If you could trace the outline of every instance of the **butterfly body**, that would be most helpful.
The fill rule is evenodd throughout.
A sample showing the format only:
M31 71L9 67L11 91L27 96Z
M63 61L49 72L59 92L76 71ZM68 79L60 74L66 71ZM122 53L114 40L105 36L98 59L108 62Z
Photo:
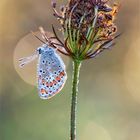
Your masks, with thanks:
M56 49L53 48L48 46L47 44L44 44L36 50L34 54L28 57L22 58L18 61L20 61L20 67L22 67L26 64L29 63L35 59L38 58L37 73L38 91L40 98L44 99L48 99L52 97L58 93L60 92L64 85L66 81L67 77L67 75L65 69L65 65L62 60L60 56L56 53Z

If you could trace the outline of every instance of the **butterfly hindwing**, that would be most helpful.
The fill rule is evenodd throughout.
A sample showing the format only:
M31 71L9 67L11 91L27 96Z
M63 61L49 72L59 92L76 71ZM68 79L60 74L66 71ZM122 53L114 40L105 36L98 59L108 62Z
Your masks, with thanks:
M65 66L62 60L59 56L55 51L53 48L47 48L40 54L39 58L38 67L38 74L37 72L38 78L38 90L40 98L44 99L48 99L52 97L58 93L60 92L64 85L66 81L67 77L65 70Z

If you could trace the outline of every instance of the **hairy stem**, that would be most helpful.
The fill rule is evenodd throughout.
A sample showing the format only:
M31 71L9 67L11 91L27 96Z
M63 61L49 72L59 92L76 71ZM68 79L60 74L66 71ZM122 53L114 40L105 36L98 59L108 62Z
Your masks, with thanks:
M73 75L72 88L72 92L71 107L71 121L70 140L76 140L76 117L77 101L78 86L79 80L79 74L81 65L81 61L77 60L74 60L73 65Z

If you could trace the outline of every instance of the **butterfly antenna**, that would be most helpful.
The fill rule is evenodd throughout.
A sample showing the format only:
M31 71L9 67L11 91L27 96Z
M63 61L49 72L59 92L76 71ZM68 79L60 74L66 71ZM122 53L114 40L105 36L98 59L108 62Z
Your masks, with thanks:
M44 27L39 27L39 29L43 37L48 44L49 45L53 47L53 48L57 48L53 43L47 36L44 29L42 28Z
M46 35L45 30L44 31L43 27L39 27L39 29L42 35L45 40L45 41L49 43L49 39L48 38Z
M38 37L35 33L36 32L31 31L32 35L34 36L40 41L44 44L46 44L46 42L45 42Z

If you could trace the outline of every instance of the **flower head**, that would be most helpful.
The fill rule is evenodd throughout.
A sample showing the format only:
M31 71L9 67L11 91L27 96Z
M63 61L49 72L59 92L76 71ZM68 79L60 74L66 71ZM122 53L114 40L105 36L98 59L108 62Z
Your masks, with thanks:
M71 56L72 58L81 60L86 59L92 58L101 53L102 51L111 47L115 44L113 40L120 35L116 36L115 35L116 31L117 33L117 28L115 24L114 23L115 18L118 11L118 6L119 5L115 4L111 7L108 3L109 0L69 0L68 4L64 6L61 6L59 13L56 9L56 2L53 0L52 3L52 7L54 12L54 16L58 19L61 25L61 30L64 36L64 41L61 41L57 35L55 30L53 26L52 26L55 37L49 38L48 40L53 47L59 46L59 52L60 50L63 54ZM55 39L59 42L58 43L54 43L51 39Z

